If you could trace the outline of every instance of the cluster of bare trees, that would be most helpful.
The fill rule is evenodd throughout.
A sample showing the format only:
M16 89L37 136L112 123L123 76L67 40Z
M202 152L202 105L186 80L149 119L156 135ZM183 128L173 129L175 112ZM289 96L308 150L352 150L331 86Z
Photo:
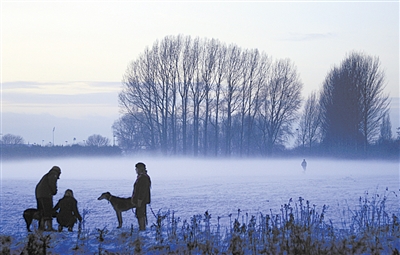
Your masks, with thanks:
M295 67L289 60L272 61L270 57L256 49L248 50L232 44L228 46L214 39L203 39L179 36L169 36L160 41L156 41L151 48L147 48L140 56L129 65L123 79L123 89L119 96L119 101L124 115L114 123L113 129L119 145L126 150L136 150L146 148L147 150L160 151L165 154L220 155L263 155L270 154L274 148L282 147L288 138L293 135L292 127L300 107L302 85Z
M6 135L2 135L1 142L2 145L19 145L24 144L24 138L18 135L8 134L4 134Z
M303 149L317 147L328 152L342 151L366 152L369 145L379 141L391 141L391 124L388 116L389 98L384 92L385 75L381 68L378 58L355 52L349 54L338 67L332 68L326 77L319 92L312 92L308 97L300 115L302 84L295 67L289 60L273 60L264 53L260 53L257 49L243 49L234 44L226 45L214 39L203 39L179 36L169 36L156 42L129 65L123 78L123 89L118 97L123 114L113 125L114 134L122 150L133 151L144 149L151 151L160 151L164 154L180 155L229 156L269 155L274 151L282 149L287 141L295 134L297 145Z
M378 58L365 55L364 53L359 53L353 52L343 61L339 67L334 67L328 74L324 82L320 97L320 108L322 139L322 143L328 148L333 150L346 148L351 151L366 151L369 144L377 140L382 122L383 118L388 112L390 103L387 95L384 94L384 80L385 76L383 71L380 67L380 62Z

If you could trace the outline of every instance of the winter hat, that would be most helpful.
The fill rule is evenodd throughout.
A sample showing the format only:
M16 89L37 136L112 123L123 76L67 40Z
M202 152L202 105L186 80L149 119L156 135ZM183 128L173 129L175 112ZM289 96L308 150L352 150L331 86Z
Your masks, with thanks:
M51 170L49 171L52 172L56 172L57 174L58 179L61 173L61 171L60 167L57 166L53 166Z
M73 191L71 189L67 189L65 192L64 196L67 197L73 197Z
M51 170L51 171L55 171L61 173L61 171L60 167L56 166L53 166Z
M134 166L141 172L147 172L146 169L146 165L144 163L140 162L139 162Z

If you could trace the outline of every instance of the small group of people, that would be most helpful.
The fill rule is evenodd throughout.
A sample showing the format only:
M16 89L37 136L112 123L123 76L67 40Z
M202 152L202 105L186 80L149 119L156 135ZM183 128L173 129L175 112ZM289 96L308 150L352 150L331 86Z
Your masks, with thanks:
M69 231L73 231L73 228L78 219L81 224L82 219L77 206L77 201L74 197L73 192L70 188L66 190L63 197L62 197L53 208L53 196L57 194L57 182L61 174L61 169L57 166L53 166L41 179L36 186L35 193L37 204L37 209L39 210L41 217L39 221L39 230L46 231L56 231L53 227L53 218L54 214L58 223L58 231L61 232L65 226ZM145 230L147 223L147 204L150 204L151 200L150 190L151 186L151 181L150 177L147 173L146 165L140 161L135 166L137 177L133 187L131 202L136 205L136 217L138 221L139 230Z
M60 233L64 227L68 227L68 231L72 231L77 219L81 222L82 218L77 207L77 200L74 198L72 189L67 189L64 194L64 197L59 200L57 204L53 208L53 196L57 194L57 182L61 174L61 169L57 166L53 166L49 171L49 172L44 175L36 186L35 193L37 204L37 209L39 210L41 217L39 221L39 230L50 231L56 231L53 227L53 215L56 214L57 222L59 223L58 230Z

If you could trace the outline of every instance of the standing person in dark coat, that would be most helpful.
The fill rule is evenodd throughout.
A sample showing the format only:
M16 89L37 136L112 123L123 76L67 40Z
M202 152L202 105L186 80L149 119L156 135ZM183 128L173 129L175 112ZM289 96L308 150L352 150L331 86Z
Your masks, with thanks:
M144 163L139 162L135 165L137 176L137 178L133 186L133 191L132 195L131 202L136 205L136 216L138 220L139 230L145 230L147 223L147 204L150 204L151 200L150 187L151 189L151 181L150 177L147 173L146 167Z
M77 219L81 222L82 222L82 218L78 211L77 202L73 195L73 191L71 189L67 189L65 192L64 197L60 199L54 208L54 211L60 210L59 211L57 215L57 222L59 223L58 230L60 232L62 231L63 227L67 227L68 231L72 232L75 223L76 223Z
M55 231L52 226L52 220L53 200L53 196L57 194L57 181L60 177L61 171L60 167L54 165L49 172L43 176L37 185L35 190L35 194L37 202L37 208L41 214L41 218L39 222L39 229L47 231Z

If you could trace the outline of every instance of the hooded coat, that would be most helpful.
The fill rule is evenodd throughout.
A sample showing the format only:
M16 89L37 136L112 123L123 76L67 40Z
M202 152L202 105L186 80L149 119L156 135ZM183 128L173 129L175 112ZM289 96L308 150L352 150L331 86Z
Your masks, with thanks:
M57 167L53 167L48 173L44 175L37 185L35 191L36 198L53 198L51 197L57 194L57 181L59 178L61 172L59 168Z
M151 200L150 188L151 186L151 180L149 176L145 173L142 173L137 176L136 182L135 180L132 198L132 202L137 205L138 200L141 200L143 205L148 204L150 204Z

